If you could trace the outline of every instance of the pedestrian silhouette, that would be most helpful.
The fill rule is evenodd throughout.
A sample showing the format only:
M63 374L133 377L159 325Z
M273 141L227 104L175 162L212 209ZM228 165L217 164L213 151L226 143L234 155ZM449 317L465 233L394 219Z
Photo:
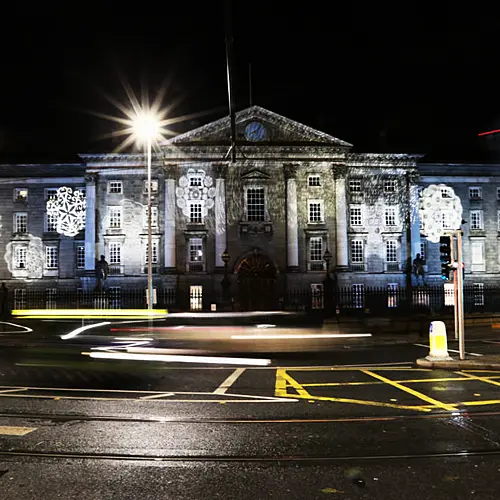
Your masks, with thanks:
M109 274L109 266L106 260L104 255L100 255L100 260L96 262L95 269L95 274L97 282L96 285L96 291L102 291L103 281L106 280Z

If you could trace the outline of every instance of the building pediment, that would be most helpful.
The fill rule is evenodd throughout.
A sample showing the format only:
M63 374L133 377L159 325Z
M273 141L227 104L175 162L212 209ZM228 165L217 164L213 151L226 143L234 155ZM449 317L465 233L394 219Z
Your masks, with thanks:
M261 181L270 179L270 175L266 173L261 170L254 168L246 172L241 175L242 180L259 180Z
M237 142L243 144L267 145L296 144L326 145L341 148L351 148L352 144L263 108L259 106L252 106L235 114ZM220 119L175 137L162 144L166 147L198 144L229 144L231 137L231 125L230 116Z

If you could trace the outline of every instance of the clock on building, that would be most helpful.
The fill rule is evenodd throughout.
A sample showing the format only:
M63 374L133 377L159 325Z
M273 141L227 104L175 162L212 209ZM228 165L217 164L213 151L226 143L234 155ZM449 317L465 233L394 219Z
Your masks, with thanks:
M250 141L258 141L262 140L266 137L267 133L266 129L262 123L257 121L254 121L249 123L245 126L244 133L246 139Z

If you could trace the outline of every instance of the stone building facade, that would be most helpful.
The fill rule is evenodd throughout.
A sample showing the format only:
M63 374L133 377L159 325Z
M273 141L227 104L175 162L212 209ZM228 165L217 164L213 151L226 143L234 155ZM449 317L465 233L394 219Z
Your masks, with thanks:
M351 144L254 105L236 114L236 162L232 161L229 118L224 118L168 140L154 153L152 165L152 262L154 287L198 297L197 307L205 308L220 295L225 269L223 254L227 249L227 272L232 300L243 310L277 308L281 297L292 290L321 290L328 268L335 286L359 289L372 286L395 288L405 286L407 265L418 253L425 254L428 283L440 281L439 245L427 242L420 232L417 206L420 188L433 183L448 183L460 197L464 206L466 279L475 283L494 283L499 272L500 178L493 165L464 165L426 164L419 155L355 153ZM103 254L110 266L107 288L145 288L147 268L147 175L143 154L83 154L79 165L0 165L0 252L4 257L0 264L0 279L15 289L29 288L52 289L60 287L93 291L95 286L94 263ZM70 237L57 232L46 210L46 201L60 185L86 192L86 217L85 228ZM332 255L326 263L325 253Z

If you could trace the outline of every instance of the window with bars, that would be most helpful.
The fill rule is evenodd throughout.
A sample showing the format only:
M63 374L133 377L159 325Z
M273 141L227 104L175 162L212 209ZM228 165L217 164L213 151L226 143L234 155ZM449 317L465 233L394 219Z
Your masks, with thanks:
M188 267L189 271L194 272L200 272L204 270L204 260L203 243L202 238L192 238L189 240L188 251Z
M158 188L159 186L158 179L151 179L151 194L155 194L158 193ZM145 181L144 179L143 190L144 194L147 194L148 192L148 183L147 178Z
M323 212L322 207L323 203L322 200L309 200L308 205L309 223L316 223L323 222Z
M484 264L484 241L480 240L474 240L472 241L471 242L471 263L480 265Z
M360 179L350 179L349 182L349 192L352 193L361 193L362 191L362 180Z
M192 202L190 205L190 223L201 223L203 222L202 213L202 204L199 202Z
M323 262L323 237L311 237L309 241L309 249L310 271L321 271L324 269Z
M26 309L27 307L27 293L26 289L15 289L14 292L14 309L20 310L21 309Z
M190 285L190 311L203 311L203 285Z
M58 248L55 246L46 246L45 249L45 265L46 269L50 270L57 269L58 267Z
M46 309L56 309L57 305L57 289L55 288L47 288L45 292L46 300Z
M426 246L426 241L421 241L420 244L420 255L423 261L425 262L426 260L427 251Z
M110 206L109 208L108 206L109 224L109 228L113 229L117 229L121 228L122 224L122 207L120 206Z
M109 287L109 293L108 291L109 301L109 305L110 309L120 309L121 307L121 287L117 286L112 286L114 287Z
M154 227L158 227L158 207L156 206L151 206L151 226ZM143 226L146 227L148 226L148 208L146 205L143 210Z
M18 212L14 214L14 232L17 233L27 233L28 215L27 213L22 212Z
M45 222L45 228L46 232L56 232L57 230L57 216L53 214L46 213Z
M388 300L387 307L389 308L393 308L398 307L398 302L397 298L398 292L398 284L396 283L388 283L387 288Z
M474 306L484 306L484 283L473 283Z
M482 230L483 228L483 215L482 210L471 210L470 213L470 229L473 230Z
M16 246L14 250L14 268L17 269L26 269L27 255L27 247L25 246Z
M82 245L80 245L76 247L76 265L77 269L84 269L85 267L85 247Z
M311 284L311 306L313 310L318 310L324 308L324 289L323 284Z
M361 226L362 224L362 211L361 207L355 207L351 206L350 209L350 222L351 226Z
M354 308L363 308L364 306L364 285L362 284L354 284L351 286L352 298L352 304Z
M442 214L442 228L445 229L452 229L451 218L452 220L451 215L449 212L443 211Z
M121 264L121 242L110 242L109 245L109 263L112 264Z
M47 188L45 191L45 197L46 201L53 199L55 199L57 196L57 188Z
M15 188L14 191L14 201L19 202L26 202L28 199L28 189L26 188Z
M397 261L397 242L394 240L390 240L386 241L386 262L389 263L396 263Z
M385 225L388 226L395 226L396 224L396 211L394 207L386 207L385 210Z
M482 191L481 187L477 187L475 186L473 187L469 187L469 198L472 200L478 200L482 198Z
M359 263L363 263L364 261L363 248L364 244L363 240L352 240L351 243L351 263L357 264Z
M108 193L113 194L121 194L122 192L122 181L109 181L107 185L108 187Z
M189 180L189 186L192 187L202 187L202 177L200 176L191 176Z
M308 178L308 186L311 187L317 187L321 186L321 180L319 175L313 174L315 175L309 175Z
M152 244L152 264L157 264L158 262L158 248L159 250L158 241L153 239ZM146 242L145 247L145 255L144 260L145 264L148 264L148 252L149 246L148 242Z
M246 189L247 221L265 221L265 193L263 187L250 187Z
M385 179L384 182L384 193L394 193L396 192L397 184L396 179Z

